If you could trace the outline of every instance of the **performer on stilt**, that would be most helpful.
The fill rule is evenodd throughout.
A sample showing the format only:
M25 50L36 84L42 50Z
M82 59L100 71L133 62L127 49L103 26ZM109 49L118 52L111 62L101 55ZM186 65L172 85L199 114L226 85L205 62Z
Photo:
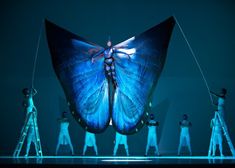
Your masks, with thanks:
M214 127L214 131L212 137L212 154L213 152L212 156L214 157L216 152L216 146L219 145L220 156L223 157L224 155L223 156L222 140L223 140L222 137L222 129L221 124L217 116L216 116L211 120L211 124L210 125L213 130L213 126Z
M85 142L83 150L83 154L84 156L87 149L87 147L93 147L96 154L97 156L98 154L98 152L96 142L95 134L90 132L86 131L85 136Z
M26 137L27 135L27 141L26 152L25 157L28 157L29 152L32 141L34 144L37 157L43 157L42 149L40 140L39 131L37 123L37 110L35 106L34 105L33 98L37 93L36 89L34 89L34 80L36 67L36 63L38 52L40 42L42 31L42 27L41 27L38 40L36 52L34 62L33 68L32 77L31 89L25 88L22 91L24 95L25 99L24 100L23 105L25 109L26 115L26 119L24 123L24 125L21 131L21 134L16 147L13 154L13 157L19 157L20 153L24 143Z
M113 154L113 156L117 156L116 155L119 145L124 145L126 152L127 156L129 156L129 153L127 141L127 136L119 133L117 132L116 131L115 144Z
M154 119L154 114L150 114L150 119L151 120L147 121L146 125L148 126L148 134L147 143L146 147L145 156L147 156L148 151L150 147L154 147L155 149L155 155L159 155L158 156L160 155L157 143L157 127L159 126L159 122L156 122Z
M33 123L33 115L29 115L33 112L35 112L37 117L37 110L35 106L34 105L33 98L37 93L36 89L32 88L33 89L24 88L23 91L22 91L25 97L24 98L23 105L25 108L26 113L26 117L30 116L27 126L28 126L27 142L25 158L26 157L28 156L31 144L32 143L33 143L35 147L35 152L36 150L37 140L35 131ZM34 118L37 119L37 118L38 117ZM37 155L38 157L38 152Z
M69 126L69 122L67 117L66 116L67 112L63 112L62 115L61 119L59 119L60 125L60 131L58 139L58 141L56 149L56 156L58 153L59 149L61 145L69 145L72 155L74 155L74 151L73 146L71 142L70 136L68 128Z
M192 154L190 140L189 127L193 126L192 125L190 121L188 121L188 115L186 114L183 115L183 120L179 122L179 124L181 128L180 138L180 142L178 148L178 156L180 156L180 153L182 146L187 146L190 154L191 156Z

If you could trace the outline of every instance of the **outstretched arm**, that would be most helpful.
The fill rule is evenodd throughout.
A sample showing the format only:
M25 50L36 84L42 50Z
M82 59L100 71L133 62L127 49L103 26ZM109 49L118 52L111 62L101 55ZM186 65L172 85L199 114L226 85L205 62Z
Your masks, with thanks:
M35 96L37 94L37 90L34 88L32 88L31 91L32 96Z
M125 57L128 57L130 59L132 55L134 55L136 52L136 48L121 48L113 47L114 54L115 53L120 54L119 57L123 57L121 56Z
M215 92L211 91L209 92L214 96L222 98L224 98L224 96L222 95L216 94Z
M214 96L219 97L219 95L212 91L209 92Z
M103 58L102 57L104 56L104 52L105 50L104 49L100 51L92 56L91 60L93 64L96 60Z
M118 50L115 48L113 49L114 53L119 54L123 54L126 58L130 59L131 58L129 54L125 52Z
M159 126L159 122L151 123L150 124L147 120L146 125L149 126Z
M218 97L222 98L225 97L218 94L214 93L216 92L210 91L210 93L214 96L218 98ZM218 103L213 101L213 105L216 106L218 106Z

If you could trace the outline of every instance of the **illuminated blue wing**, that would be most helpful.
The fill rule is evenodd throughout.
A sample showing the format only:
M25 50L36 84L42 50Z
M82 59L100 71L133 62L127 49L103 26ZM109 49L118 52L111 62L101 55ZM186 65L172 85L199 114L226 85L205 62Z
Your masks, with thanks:
M62 86L71 110L73 116L81 125L84 129L90 132L98 133L104 131L108 125L110 116L109 108L108 87L108 83L105 77L103 66L103 59L98 60L93 63L91 61L92 56L103 51L103 48L94 44L88 42L84 39L65 30L48 21L45 22L46 26L47 38L51 54L53 66L56 74Z
M113 108L112 113L112 119L113 125L117 131L123 134L131 134L135 132L139 131L145 122L148 114L146 112L147 105L150 100L158 80L161 72L163 68L166 57L168 45L170 38L175 22L173 16L165 21L158 25L137 36L133 37L126 41L114 46L116 53L114 56L115 60L115 66L117 86L114 96Z

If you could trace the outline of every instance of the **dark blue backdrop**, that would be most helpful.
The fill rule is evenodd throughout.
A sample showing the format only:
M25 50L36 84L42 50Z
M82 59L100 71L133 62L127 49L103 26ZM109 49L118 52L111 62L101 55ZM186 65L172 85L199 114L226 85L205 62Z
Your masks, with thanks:
M178 19L196 54L212 90L218 91L222 87L226 87L228 92L225 117L232 140L235 144L235 128L234 121L235 79L234 57L235 35L235 3L231 0L202 0L196 1L176 0L166 0L162 1L154 0L106 0L94 1L90 0L76 1L64 1L60 0L42 1L37 0L31 1L23 1L5 0L0 3L0 38L1 110L0 115L1 119L0 126L0 155L11 155L16 145L25 116L21 105L22 99L21 89L31 85L33 62L39 30L44 17L67 29L96 43L104 46L109 35L111 35L114 44L115 44L144 31L174 14ZM153 110L160 123L159 132L159 150L164 155L176 154L179 140L179 128L178 123L183 113L188 113L193 125L191 132L192 151L196 155L206 155L208 150L210 134L209 122L213 115L213 111L205 85L195 63L177 26L175 26L169 48L165 67L155 91L153 106ZM60 115L61 111L68 110L62 89L53 71L44 31L40 45L35 78L35 87L38 91L35 101L38 111L38 122L44 155L51 155L55 153L59 126L56 120ZM143 155L145 150L147 131L146 126L138 134L132 135L128 138L130 155ZM108 155L112 154L115 131L110 126L105 133L97 135L98 150L101 155ZM69 116L71 122L70 131L76 154L81 155L84 142L84 132L78 124ZM230 154L225 142L225 153ZM123 146L119 152L124 153Z

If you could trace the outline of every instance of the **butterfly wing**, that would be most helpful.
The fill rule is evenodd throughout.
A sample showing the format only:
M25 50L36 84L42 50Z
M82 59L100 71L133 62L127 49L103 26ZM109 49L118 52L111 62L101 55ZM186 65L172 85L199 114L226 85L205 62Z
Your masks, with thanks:
M115 46L114 46L116 53L114 56L115 60L115 66L117 86L114 96L113 110L112 117L113 125L117 131L123 134L131 134L139 131L145 122L148 115L146 111L147 105L150 100L159 78L165 62L167 51L168 46L170 38L175 22L174 18L172 17L158 25L135 37L133 37Z
M101 54L104 49L96 44L93 44L78 36L73 34L66 30L48 21L45 22L46 28L47 38L52 60L53 66L56 74L63 88L65 94L73 116L80 125L86 130L90 132L97 133L104 131L108 125L110 116L109 108L108 89L108 85L107 81L105 77L103 66L103 60L101 59L92 62L92 56Z

